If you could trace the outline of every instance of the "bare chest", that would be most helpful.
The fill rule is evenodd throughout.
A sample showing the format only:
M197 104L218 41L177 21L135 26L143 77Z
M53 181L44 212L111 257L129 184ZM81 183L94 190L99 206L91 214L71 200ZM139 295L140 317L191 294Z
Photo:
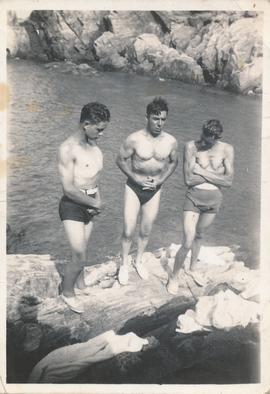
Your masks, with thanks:
M207 169L217 170L224 167L224 158L225 160L223 149L218 149L215 147L216 148L205 151L197 151L196 154L196 161L202 168Z
M86 174L84 175L89 174L89 176L93 176L101 170L103 166L103 157L102 153L98 147L97 146L93 147L86 148L78 146L74 149L73 153L74 155L74 159L75 171L79 172L83 172Z
M162 140L148 142L147 140L141 141L137 145L135 150L136 156L140 159L145 161L148 160L154 159L158 161L162 161L166 159L167 159L170 154L171 149L171 145L165 140L161 139Z

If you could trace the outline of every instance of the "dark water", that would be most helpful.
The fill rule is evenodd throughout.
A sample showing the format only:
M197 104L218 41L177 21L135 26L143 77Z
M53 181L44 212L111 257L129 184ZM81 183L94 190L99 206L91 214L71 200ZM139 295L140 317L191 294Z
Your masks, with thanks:
M260 164L261 118L261 100L257 97L245 97L204 87L198 87L175 81L164 81L133 75L118 73L102 73L95 77L75 76L46 69L42 66L22 61L14 61L8 64L8 77L11 88L11 102L9 118L8 141L10 163L8 177L8 215L7 220L13 230L18 232L25 228L25 235L16 246L16 253L49 253L56 256L69 257L69 249L58 214L58 202L61 195L61 187L57 170L57 150L61 142L77 129L81 107L88 102L96 100L103 102L110 108L112 120L100 142L100 146L104 154L104 170L101 180L101 191L105 205L105 211L98 217L89 245L89 261L94 263L103 260L106 256L117 254L120 250L120 240L122 228L122 215L123 195L125 178L114 163L120 144L128 134L144 126L145 118L145 107L155 95L163 95L169 103L169 117L165 128L177 138L181 157L184 142L198 137L203 121L208 118L219 118L224 126L224 140L235 146L235 177L233 187L224 191L223 206L207 235L205 243L211 245L239 245L241 251L246 252L246 263L252 266L258 264L259 254ZM181 221L183 199L185 190L182 173L182 156L177 170L165 184L162 195L160 211L151 235L148 250L175 243L180 243L182 234Z

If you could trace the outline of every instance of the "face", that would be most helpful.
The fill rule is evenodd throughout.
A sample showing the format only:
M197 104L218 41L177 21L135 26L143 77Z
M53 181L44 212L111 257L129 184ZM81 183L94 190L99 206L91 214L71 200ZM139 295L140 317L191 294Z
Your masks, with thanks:
M151 114L148 116L147 117L147 129L151 134L152 136L156 136L160 135L160 134L163 129L165 122L167 118L167 113L166 111L162 111L158 114Z
M90 121L85 120L82 124L82 127L88 139L93 140L97 140L103 133L108 124L108 122L100 122L97 124L91 124Z
M205 146L210 147L211 147L216 144L216 143L221 137L220 133L213 133L206 131L204 131L201 135L201 140L204 144Z

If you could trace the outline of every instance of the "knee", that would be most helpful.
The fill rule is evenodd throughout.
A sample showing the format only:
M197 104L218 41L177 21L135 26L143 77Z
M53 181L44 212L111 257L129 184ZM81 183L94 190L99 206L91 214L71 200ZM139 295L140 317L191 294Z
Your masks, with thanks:
M86 259L86 253L84 249L82 250L73 250L73 258L78 266L84 267L83 266L85 265Z
M200 230L197 230L196 232L195 239L199 241L200 240L203 238L204 234L204 232Z
M141 226L140 231L140 237L143 238L148 238L151 232L151 226L149 225L143 225L145 226Z
M131 241L134 234L134 230L135 229L131 228L125 227L127 228L124 228L122 235L122 239L127 241Z

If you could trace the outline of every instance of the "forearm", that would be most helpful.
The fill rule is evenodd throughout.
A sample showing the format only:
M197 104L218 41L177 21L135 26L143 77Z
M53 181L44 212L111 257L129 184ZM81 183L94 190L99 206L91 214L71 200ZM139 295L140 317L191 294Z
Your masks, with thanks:
M158 182L159 184L163 184L172 174L175 170L177 166L178 162L176 161L171 163L170 163L167 168L165 172L161 174L160 178Z
M192 174L192 175L185 178L185 181L186 185L191 187L194 186L202 184L206 182L205 178L199 175Z
M127 161L120 158L117 158L116 163L120 169L127 177L132 179L133 181L134 179L134 175Z
M201 175L206 181L211 183L217 186L230 187L232 184L232 176L230 175L222 174L218 174L205 170L204 169Z

